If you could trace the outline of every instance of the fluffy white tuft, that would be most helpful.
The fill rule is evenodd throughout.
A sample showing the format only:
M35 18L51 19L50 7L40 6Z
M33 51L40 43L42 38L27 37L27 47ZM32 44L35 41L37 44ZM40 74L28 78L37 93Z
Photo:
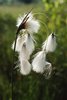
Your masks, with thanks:
M22 59L27 59L28 61L30 57L29 52L26 47L25 41L22 46L21 51L19 53L19 60L22 61Z
M40 27L39 21L34 19L33 16L32 12L31 14L30 12L28 16L27 15L28 19L25 24L25 30L29 33L37 33ZM19 16L21 17L18 17L17 21L17 25L15 26L19 27L26 15L26 13L23 17Z
M50 34L45 42L44 42L42 47L44 51L45 50L47 52L54 52L56 48L57 44L56 42L56 38L55 34L51 33L53 34Z
M46 63L45 64L46 54L45 55L44 51L40 51L40 53L39 51L34 59L33 58L32 65L32 69L38 73L43 73L44 72L44 68Z
M24 14L24 16L20 16L18 17L16 26L19 27L20 25L23 21L27 14ZM30 21L34 18L33 17L32 13L29 13L27 17L29 19L26 21ZM25 20L26 20L26 19L25 18Z
M40 25L38 21L33 19L34 20L28 21L27 20L26 28L27 26L27 31L30 33L37 33L40 27Z
M20 61L20 73L24 75L28 75L31 71L31 65L26 59L22 59L22 61Z
M35 48L33 39L30 34L26 34L26 38L25 41L26 47L29 52L29 55L31 55Z
M16 52L20 52L22 45L24 41L24 37L23 37L19 35L16 42L16 49L15 50ZM15 40L12 45L12 49L14 50Z

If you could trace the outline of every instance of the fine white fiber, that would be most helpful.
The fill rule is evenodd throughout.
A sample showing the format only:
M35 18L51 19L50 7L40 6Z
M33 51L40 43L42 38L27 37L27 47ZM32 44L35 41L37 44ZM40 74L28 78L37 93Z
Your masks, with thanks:
M29 33L37 33L40 27L40 24L38 20L35 20L32 13L28 13L30 14L26 17L28 18L26 21L24 26L25 26L24 30L25 30ZM18 28L23 21L26 15L26 14L23 16L18 17L17 21L17 25L16 25ZM22 31L23 31L23 30L22 29Z
M33 60L32 63L32 70L38 73L43 73L44 72L44 68L46 63L45 64L46 55L44 51L39 51L41 52L38 52L36 56Z
M21 51L19 53L19 60L22 61L22 59L27 59L28 61L30 57L29 52L26 47L26 43L24 42L22 46Z
M43 44L42 49L46 51L47 52L54 52L56 48L57 44L56 41L56 37L54 33L52 33L52 35L51 33Z
M31 55L35 48L34 43L34 42L31 35L30 34L26 34L26 38L25 41L26 47L29 53L29 55Z
M21 34L21 36L19 35L16 42L16 46L15 50L16 52L20 52L22 45L25 39L25 36L24 38ZM14 50L15 40L12 45L12 49Z
M24 59L23 58L21 62L20 60L20 73L23 75L28 75L31 71L31 65L28 60Z

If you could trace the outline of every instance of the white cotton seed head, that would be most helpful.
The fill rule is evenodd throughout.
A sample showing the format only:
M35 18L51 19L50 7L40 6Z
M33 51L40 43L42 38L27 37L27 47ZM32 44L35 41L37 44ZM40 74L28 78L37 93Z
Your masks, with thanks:
M29 33L37 33L40 27L39 21L34 19L33 16L33 14L32 13L28 13L30 14L26 17L28 18L26 22L25 23L25 30ZM19 27L23 21L26 15L25 14L22 18L21 15L17 20L17 25L15 26Z
M31 71L31 64L26 60L24 59L23 58L21 62L20 60L20 73L23 75L28 75Z
M40 27L40 25L38 21L36 20L30 20L32 21L28 21L26 25L27 29L28 32L31 33L37 33Z
M22 61L22 59L26 59L29 60L30 56L28 50L27 50L25 42L24 42L21 49L19 53L19 60Z
M44 51L39 51L41 52L38 52L36 56L33 60L32 63L32 70L38 73L43 73L44 71L45 64L46 54L45 55Z
M19 27L22 22L23 22L23 20L26 21L26 19L24 20L25 17L29 19L27 21L29 21L32 20L33 16L32 13L30 13L28 14L28 17L27 14L24 14L23 16L19 16L17 20L17 24L16 24L17 27ZM27 17L26 16L27 16Z
M30 34L26 34L26 40L25 38L26 47L29 53L29 55L31 55L35 48L33 39L32 38Z
M56 48L57 44L56 41L56 37L54 33L53 33L49 35L45 42L44 42L42 47L44 51L45 50L47 52L54 52Z
M52 70L52 66L51 63L50 63L46 61L46 63L44 69L44 75L46 79L50 78Z
M23 37L19 35L16 42L16 49L15 50L16 52L20 52L22 45L24 41L24 37ZM15 40L12 45L12 49L14 50Z

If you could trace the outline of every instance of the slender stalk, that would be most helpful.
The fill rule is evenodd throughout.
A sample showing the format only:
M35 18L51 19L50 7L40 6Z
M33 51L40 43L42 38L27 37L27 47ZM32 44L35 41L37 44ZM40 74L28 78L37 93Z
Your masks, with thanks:
M12 100L14 100L13 93L13 80L14 82L13 77L13 70L15 66L15 52L17 39L18 35L18 31L17 30L16 34L14 47L13 58L13 63L11 71L11 78L12 90Z

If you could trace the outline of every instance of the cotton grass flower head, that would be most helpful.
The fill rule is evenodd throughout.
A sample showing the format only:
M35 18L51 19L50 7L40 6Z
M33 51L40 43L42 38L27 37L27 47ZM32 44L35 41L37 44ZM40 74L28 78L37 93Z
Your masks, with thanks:
M34 19L33 14L31 12L27 15L26 13L24 16L21 17L22 16L18 17L18 19L17 19L17 25L16 25L19 28L21 26L22 28L21 29L23 31L23 29L29 33L37 33L40 27L39 21ZM24 18L26 17L25 21L23 22ZM23 25L22 22L23 22ZM26 16L27 16L27 17Z
M52 67L51 63L47 62L46 59L46 55L45 51L42 51L38 52L32 62L32 70L38 73L40 73L44 75L46 79L47 77L47 80L50 76L52 71Z
M17 41L16 42L16 46L15 50L16 52L20 52L22 46L25 39L25 35L24 38L22 35L18 35ZM12 49L14 50L15 40L12 45Z
M25 42L27 50L28 50L29 54L30 55L31 55L35 48L34 43L34 41L31 35L30 34L26 34Z
M29 60L30 56L28 51L26 47L26 43L24 42L22 46L21 51L19 53L19 65L20 73L23 75L28 75L30 73L31 69L31 65L28 60Z
M32 53L34 50L35 49L34 42L35 41L32 36L28 33L29 34L25 34L23 37L23 35L19 35L16 42L16 47L15 51L19 53L21 50L23 44L25 41L26 48L29 52L29 54L33 54ZM12 45L12 49L14 49L15 41L14 41Z
M28 60L29 60L30 56L34 49L34 43L33 40L31 36L29 33L24 35L25 36L24 39L22 37L21 40L22 40L21 42L23 43L20 43L18 45L20 47L19 53L18 53L19 54L19 57L18 57L20 63L19 63L20 73L24 75L28 75L30 72L31 71L31 65ZM23 40L24 40L24 41ZM20 45L21 44L21 45Z
M47 52L54 52L56 48L57 44L56 41L56 37L54 33L51 33L43 44L42 49L46 51Z
M22 59L27 59L28 61L30 57L29 52L26 47L26 43L24 42L22 46L21 51L19 53L19 60L22 61Z
M23 58L20 62L20 73L23 75L28 75L31 71L31 65L28 60L24 59Z
M46 55L44 51L40 51L40 53L39 51L34 59L33 58L32 65L32 70L38 73L44 73L44 69L46 62L45 64L46 60Z

